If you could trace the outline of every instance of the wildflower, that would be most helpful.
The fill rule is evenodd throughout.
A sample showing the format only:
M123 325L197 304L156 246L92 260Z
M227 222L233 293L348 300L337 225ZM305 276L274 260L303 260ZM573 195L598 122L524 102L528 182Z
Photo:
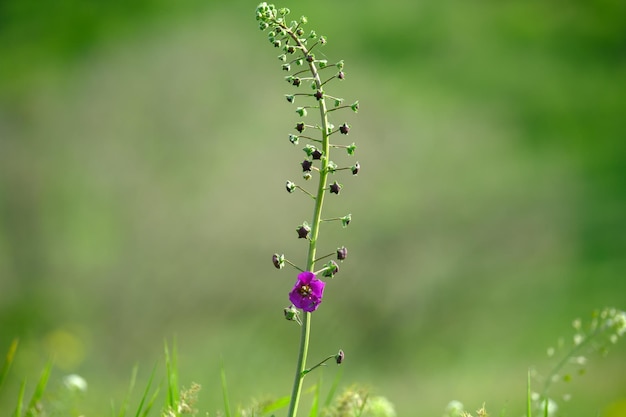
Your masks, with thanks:
M346 135L349 133L350 127L347 123L345 123L339 127L339 129L340 133Z
M301 133L303 132L305 128L305 123L303 122L299 122L301 123L297 123L295 129Z
M343 350L339 350L339 351L335 357L336 362L337 364L341 364L343 361L345 357L345 354Z
M323 92L321 90L317 90L315 94L314 95L314 96L318 101L322 99L323 97Z
M314 273L306 271L299 274L298 275L297 281L289 295L290 300L294 306L308 312L311 312L316 310L321 302L325 285L323 281L317 279Z
M347 249L346 247L342 247L337 249L337 259L343 261L341 260L345 260L347 257Z
M358 161L351 167L351 170L353 175L357 175L360 169L360 165Z
M330 193L334 193L338 195L342 187L340 184L335 181L334 183L329 186L330 190Z
M301 164L303 172L310 172L313 164L312 161L308 160L305 159Z
M286 184L286 188L287 192L292 193L294 192L296 188L296 184L291 181L287 181Z

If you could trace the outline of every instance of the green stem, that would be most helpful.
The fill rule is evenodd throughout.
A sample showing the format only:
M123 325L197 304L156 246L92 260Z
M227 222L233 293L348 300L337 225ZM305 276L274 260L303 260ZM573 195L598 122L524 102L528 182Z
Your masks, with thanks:
M323 96L319 101L319 105L322 135L322 151L324 156L321 161L321 167L319 171L319 181L312 222L307 261L307 271L314 271L315 264L316 246L320 228L322 211L325 193L327 186L329 154L330 147L329 140L328 123L326 104ZM305 373L311 327L311 312L304 312L304 318L301 328L301 332L299 352L291 398L288 414L288 417L296 417ZM322 84L315 62L309 62L309 68L317 88L321 90ZM305 58L309 52L307 49L291 31L286 26L281 25L290 35L294 41L298 43Z

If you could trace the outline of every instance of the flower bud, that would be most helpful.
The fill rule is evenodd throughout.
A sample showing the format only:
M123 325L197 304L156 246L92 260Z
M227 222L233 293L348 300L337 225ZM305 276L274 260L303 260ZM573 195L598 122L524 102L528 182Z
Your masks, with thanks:
M273 265L274 263L275 268L280 269L282 269L285 265L285 263L284 254L273 254L272 259Z
M291 134L289 134L289 140L293 145L297 145L299 140L299 137L295 135Z
M349 133L350 127L347 123L343 123L339 128L340 133L346 135Z
M360 165L358 161L351 167L351 170L353 175L357 175L360 169Z
M288 63L286 63L282 65L282 70L286 71L290 71L291 67L290 69L290 64Z
M298 36L302 36L304 34L304 30L302 28L298 28L296 31L296 35Z
M343 71L339 71L337 74L337 78L341 80L343 80L345 77L345 73Z
M329 161L327 167L327 171L330 173L335 173L337 169L337 165L332 161Z
M300 78L296 77L293 77L292 84L293 85L297 87L299 87L301 83L301 82Z
M307 114L307 110L303 107L298 107L296 110L296 111L301 117L305 117Z
M323 154L322 152L317 149L316 149L312 152L311 156L313 160L320 160Z
M296 230L299 238L303 239L307 239L309 234L311 230L307 222L303 222Z
M299 315L299 311L294 307L296 306L291 305L290 307L284 308L284 314L285 318L289 321L294 321L298 323L298 324L302 324Z
M336 180L334 183L329 186L330 192L330 193L334 193L338 195L342 187Z
M324 36L320 36L320 37L319 41L321 45L325 45L327 42L327 38Z
M342 363L345 357L344 351L343 350L339 350L339 351L335 357L336 362L338 365Z
M315 94L314 95L314 96L318 101L322 99L323 97L323 92L321 90L317 90Z
M278 59L281 61L285 62L287 58L285 54L282 54L278 56Z
M305 130L305 124L304 122L300 122L296 125L295 129L301 133Z
M353 143L346 148L348 154L350 155L354 155L356 148L356 147L355 143Z
M312 176L310 172L305 172L303 175L303 179L308 181Z
M342 226L344 228L346 228L349 224L351 221L351 214L349 214L341 218Z
M312 161L305 159L301 164L303 172L310 172L313 164Z
M356 113L358 113L359 107L359 102L358 100L356 101L351 105L351 109Z
M342 247L337 249L337 259L341 261L345 260L347 257L347 248L343 246Z
M308 20L306 16L301 16L300 19L300 23L305 24L309 21Z
M287 48L286 52L290 54L293 54L295 51L295 47L293 45L289 45Z
M332 260L326 264L324 270L322 274L324 277L328 277L332 278L339 271L339 267L337 263L333 260Z
M295 95L285 95L286 100L290 103L293 103L295 100Z
M287 192L292 193L294 192L296 188L296 184L291 181L287 181L286 184L286 188Z
M315 59L314 55L312 54L308 54L306 57L306 61L309 62L309 63L314 61Z

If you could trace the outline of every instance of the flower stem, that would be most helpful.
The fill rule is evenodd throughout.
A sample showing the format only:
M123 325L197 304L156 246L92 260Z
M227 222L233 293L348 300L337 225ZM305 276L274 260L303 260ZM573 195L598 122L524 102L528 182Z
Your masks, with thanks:
M316 245L318 238L320 228L322 211L325 193L327 186L329 154L330 149L327 110L323 96L319 101L322 137L322 152L324 156L321 161L321 167L319 170L319 180L310 235L306 270L313 272L315 265ZM298 359L288 415L288 417L296 417L302 387L305 373L311 327L311 312L304 312L304 317L302 326ZM315 62L309 62L309 67L318 91L322 87L322 83ZM286 27L284 27L301 49L305 57L308 55L309 51L291 31Z

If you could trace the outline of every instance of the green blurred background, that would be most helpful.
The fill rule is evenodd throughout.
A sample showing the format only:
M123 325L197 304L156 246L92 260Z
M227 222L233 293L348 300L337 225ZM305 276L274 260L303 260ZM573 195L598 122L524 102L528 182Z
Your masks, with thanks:
M328 88L329 93L362 103L360 113L335 122L349 121L362 171L356 178L341 176L342 196L328 199L327 216L354 214L349 229L327 226L322 229L322 253L344 244L351 252L313 319L312 361L344 348L343 385L359 382L394 401L400 415L440 415L448 400L459 399L472 411L485 402L492 414L522 415L527 367L550 370L546 348L572 336L571 321L605 305L626 309L626 3L617 0L543 1L319 1L276 4L290 7L295 18L307 14L310 27L330 40L323 51L330 61L345 59L347 79ZM11 383L26 375L33 382L50 354L57 358L52 385L68 372L86 377L90 391L83 405L90 415L104 415L124 395L134 363L140 364L138 397L154 363L162 363L163 339L178 339L181 384L202 383L199 409L212 412L220 408L219 367L223 359L234 404L289 394L299 330L281 318L295 271L275 271L270 254L283 251L294 262L303 262L306 245L296 239L295 227L311 215L308 199L284 192L284 180L298 180L302 150L287 143L298 117L282 96L289 91L273 49L253 18L257 2L134 0L41 2L30 0L8 0L0 3L0 348L3 352L15 336L22 341ZM586 375L555 387L555 394L572 393L568 415L592 415L626 399L626 350L622 343L606 358L592 358ZM324 370L327 386L337 370ZM14 404L10 389L0 402Z

